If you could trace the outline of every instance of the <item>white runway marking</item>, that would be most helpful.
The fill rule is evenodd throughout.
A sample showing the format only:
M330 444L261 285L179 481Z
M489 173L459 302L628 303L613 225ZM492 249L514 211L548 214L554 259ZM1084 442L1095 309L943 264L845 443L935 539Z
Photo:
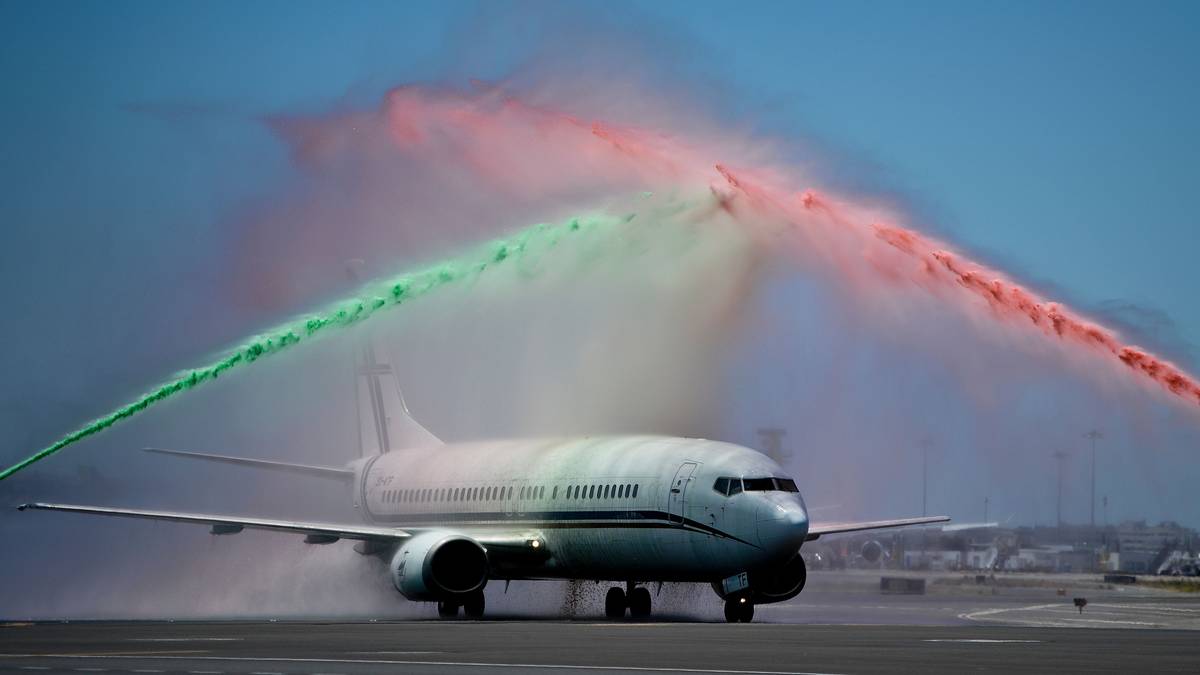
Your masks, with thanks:
M316 663L358 665L406 665L449 666L492 669L509 668L596 671L657 672L668 673L711 673L721 675L846 675L841 673L828 673L805 671L785 671L647 667L627 666L472 662L399 660L365 659L334 659L266 657L174 656L160 656L150 657L140 656L69 654L0 654L0 658L29 658L111 660L171 660L241 662L300 663ZM93 670L102 671L106 669L79 669L78 670Z
M367 655L389 656L410 655L433 654L443 653L439 651L356 651L348 653Z
M958 614L959 619L974 621L993 621L1016 625L1040 627L1106 627L1200 629L1200 609L1149 603L1113 603L1097 602L1088 604L1081 614L1073 604L1059 602L1018 607L993 608Z
M127 638L125 643L239 643L242 638Z
M1023 644L1042 643L1042 640L990 640L982 638L933 638L926 640L921 640L925 643L962 643L986 645Z

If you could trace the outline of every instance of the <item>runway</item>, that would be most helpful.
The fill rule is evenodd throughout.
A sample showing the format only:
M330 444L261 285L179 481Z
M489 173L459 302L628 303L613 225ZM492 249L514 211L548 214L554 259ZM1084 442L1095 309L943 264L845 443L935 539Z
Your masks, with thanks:
M351 674L384 672L441 674L501 672L566 673L838 673L843 674L913 672L933 673L990 672L1052 673L1073 672L1194 672L1200 660L1196 634L1190 631L1007 627L984 625L943 626L683 623L486 621L476 622L415 621L335 623L279 622L172 623L154 622L93 622L50 624L7 624L0 628L0 673L188 673L192 675L319 673Z
M662 601L659 613L646 622L600 620L599 599L584 600L570 616L497 604L484 621L442 621L429 604L403 604L410 618L334 620L126 621L33 622L14 620L0 624L0 673L188 673L192 675L355 673L382 672L448 674L511 673L838 673L843 675L906 672L943 673L1196 672L1200 657L1200 597L1194 594L1100 584L1090 577L1019 578L1020 586L959 584L962 575L932 576L927 595L884 595L879 592L878 573L816 573L810 590L783 604L759 606L753 624L723 624L715 596L702 595L689 606ZM1072 601L1080 595L1090 600L1081 614Z

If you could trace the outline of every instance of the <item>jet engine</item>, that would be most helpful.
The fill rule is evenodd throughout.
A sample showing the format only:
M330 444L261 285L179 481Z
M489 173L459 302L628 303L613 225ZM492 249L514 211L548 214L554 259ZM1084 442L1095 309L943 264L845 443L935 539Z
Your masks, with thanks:
M486 551L476 540L460 535L443 532L428 532L412 537L403 543L393 556L389 568L393 583L400 593L409 600L426 601L445 599L479 590L487 583L489 567Z
M786 601L796 596L803 590L807 577L806 566L801 554L797 553L783 564L769 569L752 571L747 574L752 603L765 604ZM712 584L714 591L723 599L727 599L720 582L716 582Z
M798 552L785 563L777 567L750 573L749 578L750 586L753 592L753 602L757 604L763 604L786 601L798 595L804 588L807 577L806 563Z
M868 540L863 545L860 551L861 557L869 563L874 564L878 562L884 553L884 549L881 543L875 540Z

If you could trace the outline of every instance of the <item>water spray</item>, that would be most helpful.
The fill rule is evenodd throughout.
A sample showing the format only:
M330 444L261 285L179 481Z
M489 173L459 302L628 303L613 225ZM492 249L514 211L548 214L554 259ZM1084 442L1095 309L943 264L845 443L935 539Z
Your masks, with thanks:
M357 296L334 303L327 310L275 327L247 341L217 361L191 369L112 412L94 420L43 449L0 472L0 481L69 446L104 430L180 393L217 379L221 375L311 340L319 335L365 321L381 310L400 306L453 284L467 282L500 265L518 260L535 247L553 246L563 237L604 226L629 221L633 216L618 219L598 216L585 219L575 218L559 225L539 224L527 227L508 238L494 241L468 254L436 264L422 270L366 285Z

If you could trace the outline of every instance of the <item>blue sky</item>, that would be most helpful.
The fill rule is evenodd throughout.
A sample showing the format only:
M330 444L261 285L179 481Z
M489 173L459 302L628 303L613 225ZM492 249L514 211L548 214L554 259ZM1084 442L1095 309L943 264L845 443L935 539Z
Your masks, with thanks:
M1114 298L1165 311L1187 343L1200 337L1200 306L1193 301L1197 219L1191 195L1200 143L1200 97L1195 86L1200 9L1194 3L1034 2L758 3L734 10L724 3L651 2L581 4L580 16L596 15L615 31L627 27L671 47L670 74L698 82L718 81L739 97L716 107L742 124L814 140L831 160L833 176L901 195L934 231L1087 308ZM521 54L523 20L512 20L516 30L462 55L463 27L481 19L476 3L257 3L21 2L0 2L0 70L5 82L1 176L6 194L0 213L23 255L9 271L53 264L63 242L46 234L50 224L73 224L82 242L119 248L124 238L161 237L166 261L202 239L206 226L241 199L269 188L286 168L279 146L249 117L373 102L392 83L463 74L501 76ZM174 128L128 109L137 105L193 106L201 122ZM539 14L537 4L521 4L513 12ZM508 12L492 3L484 16Z

